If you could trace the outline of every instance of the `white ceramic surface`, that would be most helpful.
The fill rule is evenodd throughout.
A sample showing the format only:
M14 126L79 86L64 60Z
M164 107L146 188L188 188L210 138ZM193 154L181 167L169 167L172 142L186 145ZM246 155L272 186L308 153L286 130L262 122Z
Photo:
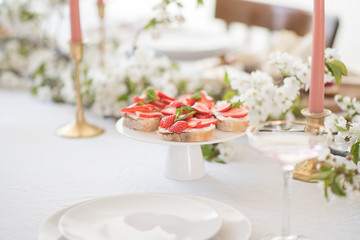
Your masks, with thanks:
M59 222L59 231L67 238L73 240L116 240L121 239L144 240L153 240L157 239L166 240L179 240L183 239L190 240L203 240L211 238L219 231L222 222L217 212L205 204L184 197L166 194L144 193L107 197L90 201L75 207L66 212L61 218Z
M251 226L250 222L240 211L233 207L221 202L206 198L189 195L178 195L180 196L199 201L209 206L215 210L219 215L222 220L222 225L218 233L210 240L246 240L250 238L251 232ZM80 203L64 209L57 212L48 218L41 226L39 232L39 240L59 240L62 236L58 229L59 221L62 215L70 209L83 203Z
M155 50L156 53L160 55L167 55L169 58L179 60L192 60L218 56L224 54L235 46L238 42L226 32L222 31L206 31L206 29L196 29L174 28L162 32L161 38L157 39L148 38L143 44Z
M116 127L119 132L124 135L141 141L149 142L154 143L158 143L170 145L178 145L182 146L191 145L200 145L217 143L229 141L240 137L245 135L245 133L224 132L219 130L215 129L212 139L210 141L196 142L177 142L161 140L156 133L156 131L150 132L143 132L130 129L124 126L123 125L123 118L122 118L116 123Z

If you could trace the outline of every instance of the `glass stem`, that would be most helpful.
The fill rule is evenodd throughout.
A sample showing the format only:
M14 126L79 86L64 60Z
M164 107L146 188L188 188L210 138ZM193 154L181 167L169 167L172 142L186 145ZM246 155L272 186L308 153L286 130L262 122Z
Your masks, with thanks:
M289 189L290 178L292 174L292 171L284 170L283 171L283 179L284 183L283 194L283 211L282 236L285 237L289 236L290 234L290 187Z

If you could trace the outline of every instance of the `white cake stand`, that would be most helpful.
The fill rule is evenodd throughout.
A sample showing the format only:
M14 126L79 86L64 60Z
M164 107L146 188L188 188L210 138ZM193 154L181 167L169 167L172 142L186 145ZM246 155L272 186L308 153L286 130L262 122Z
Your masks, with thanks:
M204 161L200 145L224 142L243 136L246 133L233 133L220 131L216 129L211 140L210 141L196 142L178 142L166 141L159 139L156 132L143 132L130 129L123 125L123 119L119 119L116 125L117 130L122 134L126 136L137 140L151 143L164 144L168 145L168 149L165 170L165 176L171 179L183 181L190 181L199 179L205 176L205 170Z

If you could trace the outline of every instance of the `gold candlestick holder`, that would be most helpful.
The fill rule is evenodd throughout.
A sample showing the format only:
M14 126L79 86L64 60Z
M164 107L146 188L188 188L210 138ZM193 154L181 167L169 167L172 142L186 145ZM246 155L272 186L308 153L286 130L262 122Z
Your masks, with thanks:
M82 104L80 88L81 88L80 79L80 64L83 57L83 48L84 44L81 42L70 42L70 55L75 64L75 79L76 101L76 105L77 109L76 114L76 122L70 123L60 127L56 130L56 134L63 137L74 138L86 138L96 136L101 134L105 131L103 129L93 125L88 124L85 119L84 116Z
M104 55L105 49L105 26L104 22L105 10L105 5L103 2L99 3L99 2L97 3L98 9L98 14L101 21L100 29L101 35L100 45L99 45L101 57L100 62L101 67L104 69L105 67Z
M299 163L296 165L293 174L293 178L302 181L315 183L317 180L311 178L311 174L312 175L318 171L316 167L319 162L317 158L312 158ZM315 114L310 112L308 108L304 108L303 110L302 108L301 114L306 117L307 121L312 124L323 125L324 125L324 121L325 117L329 116L332 112L328 109L324 109L324 112L319 114ZM310 128L312 127L307 127L304 131L311 132L312 132L317 130Z
M101 3L97 3L98 9L98 14L101 20L102 20L104 19L105 5L103 2Z

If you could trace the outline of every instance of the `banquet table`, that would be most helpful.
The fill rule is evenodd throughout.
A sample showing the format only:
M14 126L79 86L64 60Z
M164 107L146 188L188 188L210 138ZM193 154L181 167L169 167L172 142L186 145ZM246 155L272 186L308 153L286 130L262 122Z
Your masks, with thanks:
M203 178L195 181L176 181L163 177L167 146L136 141L118 133L115 127L115 120L105 119L86 111L87 120L105 128L105 133L98 137L83 139L68 139L55 136L55 128L74 119L75 107L71 105L43 102L26 92L20 91L0 90L0 240L29 240L38 238L38 230L42 222L55 212L79 202L103 196L142 192L155 192L176 193L196 195L220 201L236 208L249 218L252 224L251 239L258 239L267 233L278 233L281 228L282 206L282 180L280 167L276 161L263 157L249 146L245 136L236 141L238 148L234 161L227 164L205 163L207 175ZM334 198L327 202L319 185L293 180L291 198L291 228L293 233L300 233L313 239L360 239L360 202L355 200Z

